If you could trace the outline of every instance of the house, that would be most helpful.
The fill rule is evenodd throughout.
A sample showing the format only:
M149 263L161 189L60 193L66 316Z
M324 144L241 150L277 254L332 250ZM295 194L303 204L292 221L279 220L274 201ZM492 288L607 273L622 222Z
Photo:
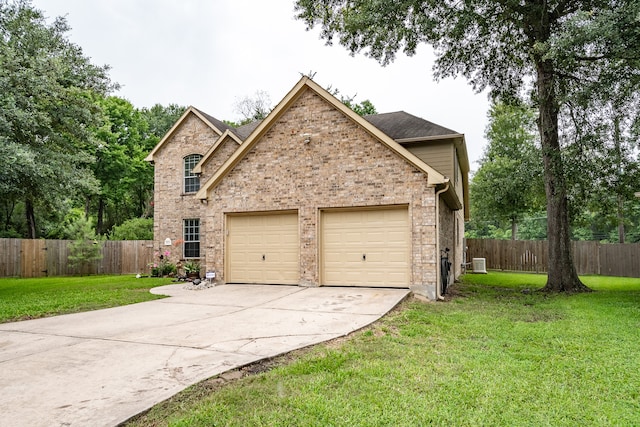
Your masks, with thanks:
M155 243L160 250L179 239L176 258L198 258L208 271L215 271L218 283L248 283L330 286L401 287L432 299L440 297L440 253L448 248L455 278L460 275L463 256L464 219L468 217L468 159L463 135L404 112L360 117L308 77L303 77L264 120L235 129L191 106L146 158L155 165L154 227Z

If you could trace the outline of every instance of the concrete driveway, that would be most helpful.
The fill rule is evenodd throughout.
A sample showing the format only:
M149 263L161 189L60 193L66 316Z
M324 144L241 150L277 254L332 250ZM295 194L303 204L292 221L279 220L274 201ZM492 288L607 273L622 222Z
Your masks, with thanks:
M185 290L181 284L152 289L154 293L171 296L166 299L103 310L0 325L0 426L111 426L120 423L197 382L243 365L348 334L377 320L408 295L409 290L389 289L278 286L254 285L225 285L203 290Z

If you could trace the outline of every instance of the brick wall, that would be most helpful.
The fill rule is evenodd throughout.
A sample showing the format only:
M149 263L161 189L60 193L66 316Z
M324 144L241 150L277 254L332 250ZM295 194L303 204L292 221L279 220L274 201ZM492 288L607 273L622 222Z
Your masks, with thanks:
M164 246L165 239L170 238L173 242L183 238L182 219L200 218L201 235L201 255L203 255L206 242L204 232L206 206L201 203L193 197L193 193L187 194L183 193L184 177L184 157L191 154L197 154L204 155L218 138L218 134L214 131L195 115L191 114L183 122L170 138L154 156L155 177L154 182L154 245L157 250L171 250L171 259L174 263L183 257L181 245L169 247ZM207 174L211 174L211 168L207 168L200 183L205 183ZM229 151L221 146L219 150L223 156ZM221 164L225 159L220 161L212 158L211 162Z
M315 285L319 284L318 241L319 209L358 206L407 205L412 223L412 256L411 289L420 294L431 294L435 285L437 258L435 252L435 189L428 187L426 176L390 150L308 88L273 125L240 163L210 192L206 212L206 255L207 269L215 269L220 280L224 281L224 256L225 244L224 227L225 213L260 211L298 210L300 221L300 285ZM311 135L311 143L305 144L301 136L306 133Z

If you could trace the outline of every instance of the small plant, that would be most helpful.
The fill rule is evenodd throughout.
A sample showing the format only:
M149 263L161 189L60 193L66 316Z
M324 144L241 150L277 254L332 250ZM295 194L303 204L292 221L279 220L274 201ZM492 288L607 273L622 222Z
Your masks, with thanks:
M69 244L69 249L68 262L74 268L84 269L88 270L93 262L102 258L102 251L103 243L99 236L95 234L91 221L85 217L81 217L71 223L65 228L65 232L75 240Z
M164 262L166 263L162 263L160 272L161 276L173 276L177 273L177 269L176 265L170 262Z
M147 266L151 269L151 276L156 277L173 276L177 273L177 269L176 264L172 263L169 258L171 254L170 251L165 251L162 253L156 251L154 255L160 260L157 262L151 263Z
M199 275L200 270L201 266L199 262L194 260L188 260L183 266L184 271L187 276L192 275Z

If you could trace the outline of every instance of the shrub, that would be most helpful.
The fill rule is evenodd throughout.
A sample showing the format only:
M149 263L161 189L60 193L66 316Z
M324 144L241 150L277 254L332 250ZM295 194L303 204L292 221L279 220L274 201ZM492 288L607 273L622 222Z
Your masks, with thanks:
M136 218L124 221L121 225L113 227L112 231L110 235L110 240L153 240L153 218Z
M95 233L91 221L83 217L81 217L71 223L65 228L65 232L75 240L69 246L69 253L68 260L70 265L75 268L91 265L92 262L102 258L102 242Z

